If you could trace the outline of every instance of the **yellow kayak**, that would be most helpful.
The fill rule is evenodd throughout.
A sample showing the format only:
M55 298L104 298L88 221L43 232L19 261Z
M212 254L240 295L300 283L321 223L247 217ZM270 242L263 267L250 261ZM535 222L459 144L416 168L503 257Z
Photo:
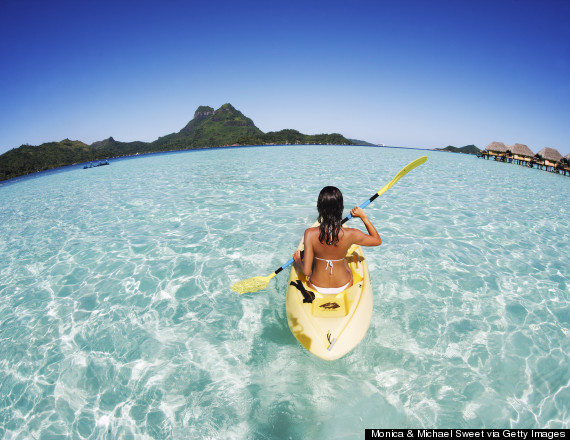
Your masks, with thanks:
M305 275L293 265L291 271L286 294L286 311L289 328L301 345L317 357L327 360L335 360L345 355L357 346L365 335L370 325L373 308L373 298L367 265L361 246L353 245L347 252L346 258L353 275L353 285L341 293L326 295L318 293L308 286ZM297 249L301 250L305 247L302 239ZM304 295L302 289L307 291Z

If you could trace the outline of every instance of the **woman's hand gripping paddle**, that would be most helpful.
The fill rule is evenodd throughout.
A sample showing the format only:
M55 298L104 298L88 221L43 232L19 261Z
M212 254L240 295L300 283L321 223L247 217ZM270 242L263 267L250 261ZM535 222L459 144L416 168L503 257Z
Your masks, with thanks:
M293 264L294 260L292 257L290 260L268 276L259 276L240 281L231 286L232 290L240 294L254 292L265 288L271 279L284 269ZM394 185L399 180L410 171L427 161L427 156L422 156L407 165L387 184L370 198L360 205L360 208L364 208ZM343 219L342 224L345 223L353 217L350 213L348 216Z

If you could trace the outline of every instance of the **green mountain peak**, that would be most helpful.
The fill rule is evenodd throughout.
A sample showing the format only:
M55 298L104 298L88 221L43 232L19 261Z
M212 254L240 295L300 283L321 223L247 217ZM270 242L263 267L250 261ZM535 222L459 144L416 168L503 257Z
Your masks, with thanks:
M194 115L194 119L198 119L209 116L210 115L214 113L214 109L212 107L206 106L199 106Z
M305 135L295 130L290 129L265 133L255 126L254 122L230 104L226 103L216 110L209 106L199 106L195 112L192 120L178 132L160 137L151 143L138 141L126 143L117 141L111 137L86 146L83 142L65 139L60 142L49 142L36 147L27 144L0 155L0 180L5 180L30 173L72 164L146 153L215 147L233 145L325 144L350 145L351 141L338 134Z

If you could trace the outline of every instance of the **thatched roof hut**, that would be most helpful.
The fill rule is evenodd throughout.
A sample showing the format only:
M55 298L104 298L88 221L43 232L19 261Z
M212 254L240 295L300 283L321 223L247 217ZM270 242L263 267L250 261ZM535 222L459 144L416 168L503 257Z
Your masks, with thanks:
M558 162L562 159L562 155L555 149L547 147L539 151L536 155L536 156L541 158L542 160L546 160L554 163Z
M487 151L497 153L505 153L507 152L507 148L504 143L500 142L492 142L492 143L488 145L485 149Z
M507 148L512 154L523 157L527 157L531 158L534 157L534 153L531 151L529 147L523 144L520 144L516 143L512 146L507 147Z

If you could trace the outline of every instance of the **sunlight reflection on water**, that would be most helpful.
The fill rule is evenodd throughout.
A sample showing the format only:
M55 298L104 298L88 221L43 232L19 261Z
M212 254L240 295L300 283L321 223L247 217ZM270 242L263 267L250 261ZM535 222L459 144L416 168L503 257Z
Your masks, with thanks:
M570 217L562 200L569 200L570 180L566 177L461 155L382 148L316 146L291 146L211 150L141 157L90 170L70 169L0 187L1 254L0 279L0 437L53 435L168 438L215 437L259 437L326 438L345 435L362 436L365 428L464 427L569 427L570 377L568 366L570 312L568 284ZM425 153L429 159L366 209L385 243L366 252L376 301L369 334L351 354L331 364L313 357L298 344L287 327L284 308L286 275L276 277L263 292L239 296L230 290L231 283L257 275L268 275L289 259L303 232L316 216L316 196L323 185L336 185L343 191L346 210L366 200L408 163Z

